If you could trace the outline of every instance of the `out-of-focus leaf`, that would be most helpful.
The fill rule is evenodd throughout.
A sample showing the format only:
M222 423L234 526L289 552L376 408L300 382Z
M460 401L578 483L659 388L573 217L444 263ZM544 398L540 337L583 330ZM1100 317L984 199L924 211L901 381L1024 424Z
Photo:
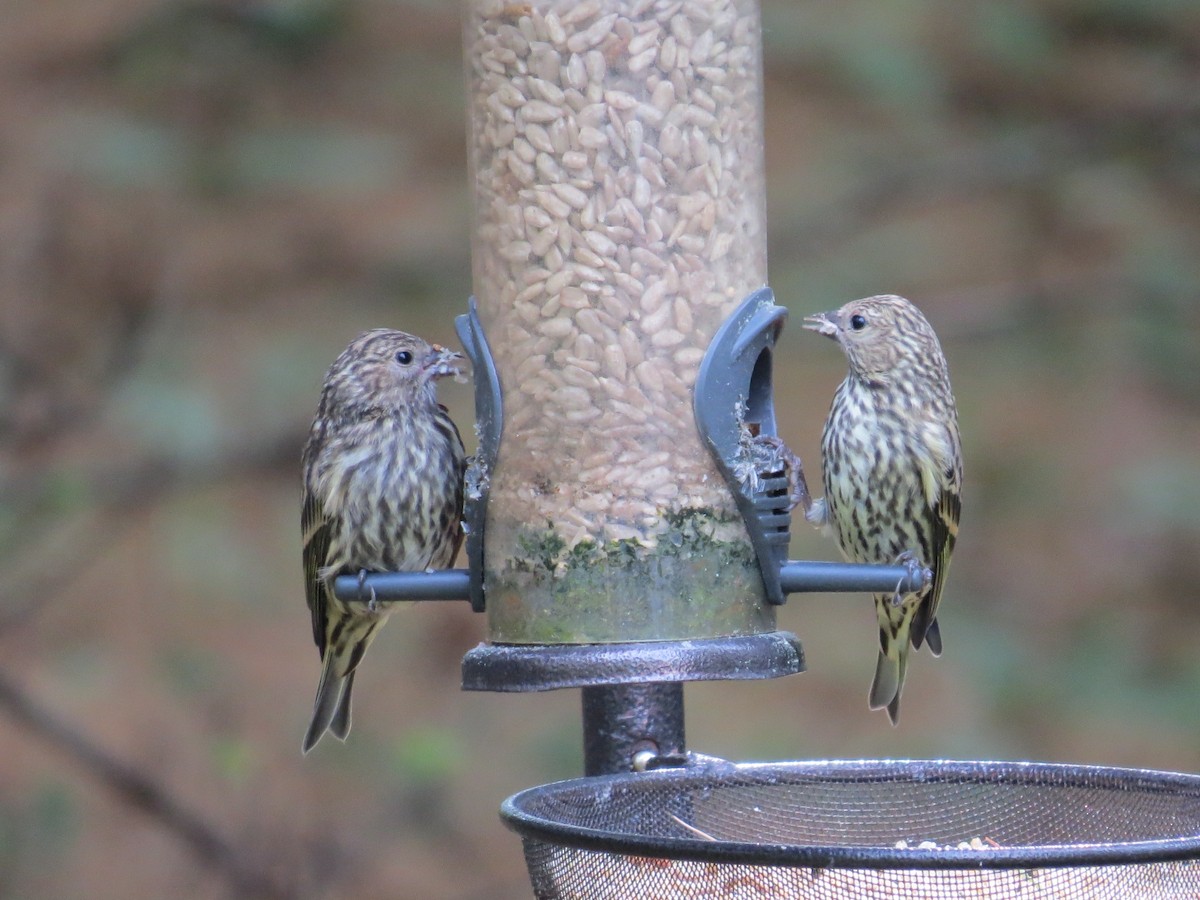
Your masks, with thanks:
M1163 531L1180 528L1200 532L1200 457L1167 457L1145 459L1135 466L1126 467L1119 478L1122 514L1129 517L1130 524L1140 530Z
M431 726L422 726L408 731L396 745L392 760L396 772L404 779L417 782L434 782L448 780L463 766L465 759L461 736L453 730Z
M110 186L148 189L172 186L182 181L190 158L187 140L161 123L129 117L117 112L101 113L75 113L60 117L45 153L69 171L75 171Z
M79 830L79 816L78 805L73 790L64 783L47 781L39 785L32 796L27 815L27 825L31 830L25 842L26 851L39 858L46 860L52 859L67 848L75 839Z
M350 132L346 129L280 128L243 134L233 139L230 155L235 177L248 189L279 189L315 192L358 193L376 190L401 178L406 167L407 153L399 136Z
M185 586L188 592L205 598L205 602L217 606L224 604L253 606L257 598L270 591L279 573L263 566L254 545L246 541L244 532L237 525L238 513L223 497L195 497L184 499L172 506L159 537L163 571L168 572L177 585Z
M897 113L927 113L942 102L946 85L932 55L927 52L921 38L932 6L927 0L906 0L884 5L871 3L807 4L799 11L794 3L764 9L764 52L770 60L812 68L822 68L841 77L859 96Z
M973 20L973 30L981 50L994 62L1002 66L1011 74L1031 75L1046 71L1052 65L1055 58L1055 40L1044 16L1030 6L1019 3L985 3L972 4L970 12Z
M209 744L218 772L231 782L242 783L249 781L258 771L257 761L258 755L253 745L244 740L228 737L216 737Z
M154 5L148 15L133 26L113 50L120 74L128 81L142 81L148 88L156 82L161 86L211 77L220 71L253 73L255 64L272 60L299 65L341 35L348 18L347 0L266 0L237 4L201 1Z
M184 458L199 458L209 455L220 446L223 436L221 421L212 397L201 388L178 380L157 379L150 373L121 385L113 394L113 407L117 419L144 445L162 451L171 451Z
M160 657L160 670L165 674L168 685L179 698L186 700L212 692L220 680L220 666L217 658L202 646L174 646Z

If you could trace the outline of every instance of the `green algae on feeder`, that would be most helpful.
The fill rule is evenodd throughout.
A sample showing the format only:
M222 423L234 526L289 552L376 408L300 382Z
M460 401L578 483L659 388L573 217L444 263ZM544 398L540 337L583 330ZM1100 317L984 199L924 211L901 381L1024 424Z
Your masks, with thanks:
M504 555L501 570L489 572L489 603L493 640L510 643L584 643L649 640L673 640L759 633L774 629L774 611L764 604L735 602L761 596L761 578L755 555L739 517L699 507L663 512L663 528L653 546L630 538L601 542L584 538L571 545L548 523L541 529L518 527L512 552Z

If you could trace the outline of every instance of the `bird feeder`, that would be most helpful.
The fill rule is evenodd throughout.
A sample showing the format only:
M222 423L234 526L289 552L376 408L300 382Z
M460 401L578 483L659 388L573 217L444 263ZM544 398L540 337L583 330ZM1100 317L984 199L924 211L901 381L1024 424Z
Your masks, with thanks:
M474 369L478 450L466 478L467 570L343 576L334 588L346 602L415 599L467 599L488 618L488 640L463 659L464 689L520 692L582 687L585 779L525 791L505 803L503 816L522 834L537 898L960 896L950 875L965 874L989 896L1085 896L989 888L1046 866L1072 871L1122 861L1156 868L1160 896L1197 896L1200 868L1200 779L1156 773L1114 773L969 763L791 763L746 767L698 757L685 748L682 685L689 680L779 678L805 668L799 640L776 629L775 609L792 591L916 591L929 574L904 567L788 561L789 508L803 475L776 435L771 359L787 315L767 287L760 16L758 0L464 0L469 162L475 214L471 249L475 295L457 327ZM1133 804L1137 817L1121 821L1122 799Z
M478 313L503 395L503 434L488 478L484 579L491 639L511 645L704 639L716 635L753 635L775 630L757 558L733 496L695 424L693 394L705 352L723 322L767 280L758 12L754 0L709 4L535 2L517 5L481 0L469 4L465 31L469 84L469 149L476 214L473 267Z

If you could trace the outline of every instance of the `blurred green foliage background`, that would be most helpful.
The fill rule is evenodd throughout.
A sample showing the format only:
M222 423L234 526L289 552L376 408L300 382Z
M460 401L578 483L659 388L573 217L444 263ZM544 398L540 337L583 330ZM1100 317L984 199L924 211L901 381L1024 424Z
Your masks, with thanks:
M471 288L459 4L447 0L6 0L0 12L0 703L0 896L529 897L519 843L496 819L498 802L513 791L581 771L577 694L477 695L458 691L458 659L483 636L483 621L458 605L424 604L397 612L359 679L356 726L349 744L298 754L318 672L299 571L298 454L325 367L359 329L388 324L448 343ZM967 472L963 527L942 615L946 656L913 665L900 729L865 708L875 651L873 613L864 597L793 596L779 622L804 639L810 672L775 682L694 685L687 690L691 746L735 759L888 756L1043 759L1200 771L1200 5L1182 0L846 0L764 0L771 285L796 318L868 293L903 292L924 308L943 339L959 399ZM817 472L819 428L845 363L835 349L792 324L777 355L777 402L785 438ZM833 544L798 526L792 556L834 559ZM448 384L441 394L461 423L471 422L470 388Z

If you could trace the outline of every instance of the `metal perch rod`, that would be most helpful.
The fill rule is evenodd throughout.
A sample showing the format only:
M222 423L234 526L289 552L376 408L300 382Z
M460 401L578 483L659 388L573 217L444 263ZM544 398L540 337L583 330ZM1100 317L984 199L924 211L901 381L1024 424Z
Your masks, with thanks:
M907 593L919 590L928 578L928 570L911 571L902 565L876 565L819 561L789 561L779 570L784 593L817 592L858 592L883 593L896 591ZM421 573L368 573L361 579L354 575L339 576L335 581L334 589L338 598L346 603L373 597L377 601L467 600L469 595L469 577L467 568Z

